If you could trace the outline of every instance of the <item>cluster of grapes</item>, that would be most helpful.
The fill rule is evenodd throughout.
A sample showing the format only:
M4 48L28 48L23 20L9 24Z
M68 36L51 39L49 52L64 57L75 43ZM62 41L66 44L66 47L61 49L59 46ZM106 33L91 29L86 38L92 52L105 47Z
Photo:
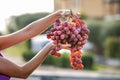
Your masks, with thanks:
M71 51L70 58L71 66L75 69L83 69L83 67L81 59L82 52L80 51L83 47L84 44L87 43L89 31L87 28L87 26L84 21L79 19L73 20L69 21L71 22L65 21L63 21L59 19L57 19L54 24L54 26L51 30L47 32L47 38L53 40L53 44L54 42L55 46L51 47L50 54L56 56L60 57L62 55L59 53L59 49L60 51L61 49L62 44L71 44Z
M73 52L71 52L70 57L71 66L72 66L74 70L78 70L78 69L82 70L84 67L82 63L81 56L82 58L82 53L79 49L79 51Z

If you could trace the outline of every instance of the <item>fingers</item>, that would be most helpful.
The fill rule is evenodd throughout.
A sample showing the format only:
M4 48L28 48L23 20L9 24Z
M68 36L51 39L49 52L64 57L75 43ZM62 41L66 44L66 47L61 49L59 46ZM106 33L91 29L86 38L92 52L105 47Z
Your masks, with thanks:
M61 10L61 13L62 17L66 17L70 16L70 10Z
M80 16L80 13L78 12L76 13L74 13L74 16L77 20Z
M71 50L71 44L61 44L61 49L64 49ZM52 46L58 46L56 45L55 45L52 41Z
M78 19L80 17L80 13L75 11L69 10L61 10L61 13L60 13L62 17L69 17L69 16L74 19Z
M62 49L65 49L70 50L71 49L71 45L69 44L62 44Z
M78 19L80 17L80 13L78 12L77 12L70 10L71 16L73 19Z

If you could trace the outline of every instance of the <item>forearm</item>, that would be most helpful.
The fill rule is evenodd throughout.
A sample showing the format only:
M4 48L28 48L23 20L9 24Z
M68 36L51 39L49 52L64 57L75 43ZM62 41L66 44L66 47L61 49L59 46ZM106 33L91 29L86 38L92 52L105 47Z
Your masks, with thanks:
M39 51L37 55L24 65L23 66L19 66L8 60L4 58L0 58L0 73L13 77L22 78L26 78L40 65L44 60L48 54L51 46L52 46L52 43L47 44L40 52Z
M28 31L30 31L30 33L33 37L34 36L43 32L44 31L54 23L57 18L61 17L60 12L61 11L57 11L57 12L51 14L45 17L34 22L33 22L27 26Z
M42 63L48 54L51 46L52 46L52 43L47 44L39 53L38 51L38 54L27 63L22 67L23 71L28 75L29 75Z
M52 13L49 15L43 18L37 20L28 25L24 28L16 33L16 35L22 34L21 35L21 36L17 38L21 38L22 39L18 39L22 41L23 40L29 39L43 32L44 31L54 23L56 19L61 17L61 13L60 15L61 11L57 11L53 13ZM14 35L14 37L18 37L16 36Z

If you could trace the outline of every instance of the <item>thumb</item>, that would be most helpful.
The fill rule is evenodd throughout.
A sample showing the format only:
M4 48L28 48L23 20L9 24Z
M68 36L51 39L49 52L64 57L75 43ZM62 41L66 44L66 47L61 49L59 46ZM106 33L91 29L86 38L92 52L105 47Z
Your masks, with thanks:
M70 50L71 46L70 44L62 44L62 49L66 49Z

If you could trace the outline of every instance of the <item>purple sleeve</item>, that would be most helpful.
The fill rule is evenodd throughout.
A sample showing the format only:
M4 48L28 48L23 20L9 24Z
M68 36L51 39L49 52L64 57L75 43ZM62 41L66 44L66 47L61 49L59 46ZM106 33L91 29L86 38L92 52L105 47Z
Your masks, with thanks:
M0 80L10 80L10 77L6 75L0 74ZM1 53L0 52L0 57L3 57Z
M0 74L0 80L10 80L10 77L5 75Z
M3 57L1 53L0 52L0 57Z

